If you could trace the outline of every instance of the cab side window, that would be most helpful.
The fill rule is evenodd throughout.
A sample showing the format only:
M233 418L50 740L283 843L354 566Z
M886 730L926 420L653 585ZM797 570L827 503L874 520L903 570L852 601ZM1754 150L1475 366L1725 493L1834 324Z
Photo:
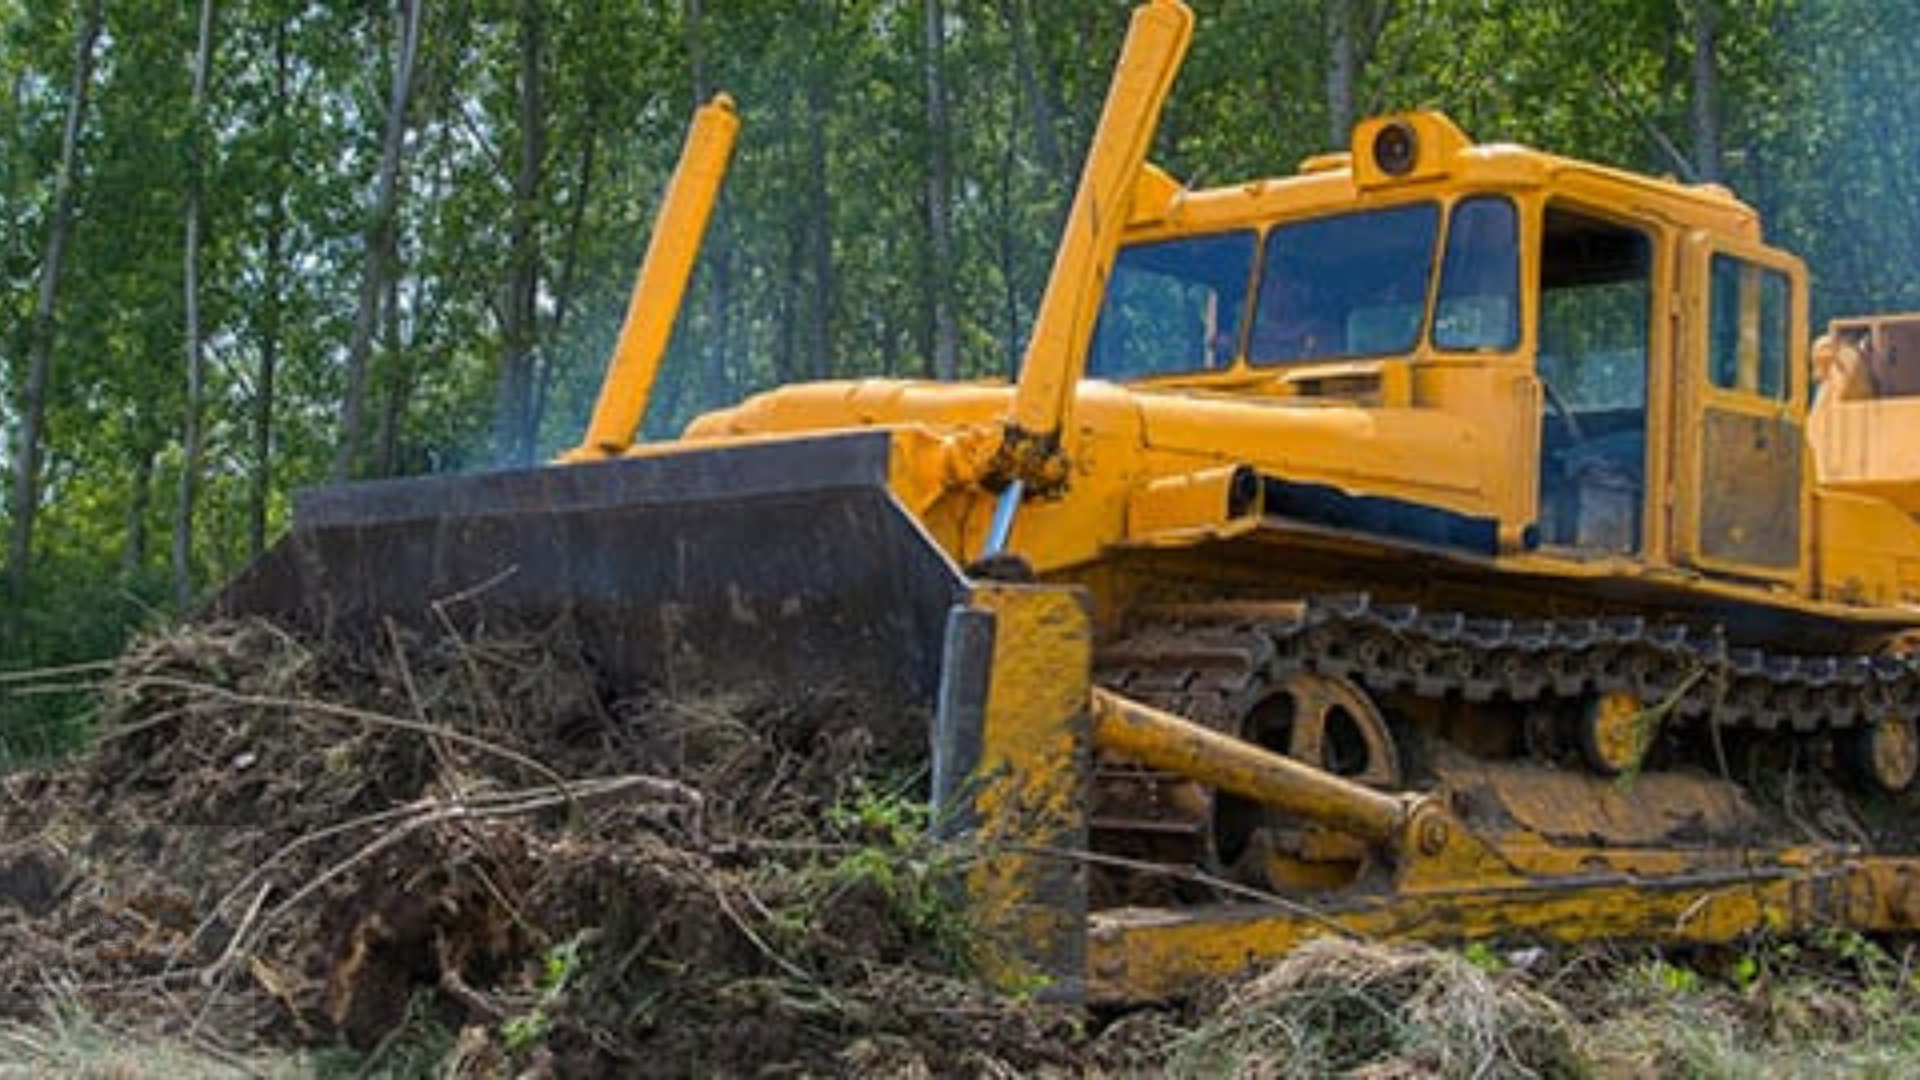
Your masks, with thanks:
M1716 388L1747 393L1775 400L1786 400L1789 385L1788 370L1790 303L1789 282L1784 274L1723 254L1715 254L1711 261L1708 365L1710 381Z
M1515 347L1519 338L1519 258L1517 213L1512 202L1503 197L1479 196L1462 200L1453 210L1449 226L1432 336L1434 347L1447 350L1506 350Z

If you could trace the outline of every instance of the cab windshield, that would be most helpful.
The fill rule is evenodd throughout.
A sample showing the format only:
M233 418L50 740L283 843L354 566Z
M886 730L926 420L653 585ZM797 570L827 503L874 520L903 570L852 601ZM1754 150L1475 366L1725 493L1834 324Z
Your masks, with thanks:
M1286 224L1271 230L1266 241L1264 267L1248 350L1249 361L1261 365L1403 354L1417 347L1425 324L1441 220L1439 204L1423 203ZM1455 351L1511 349L1518 340L1518 246L1516 214L1512 202L1500 197L1470 197L1452 207L1431 334L1433 347Z
M1267 234L1265 264L1248 351L1249 359L1258 365L1407 352L1415 346L1422 326L1433 253L1439 230L1438 205L1422 204L1284 224Z
M1519 343L1517 210L1509 199L1497 196L1472 196L1453 203L1443 234L1443 205L1427 202L1283 223L1259 238L1249 231L1137 244L1121 249L1096 329L1090 376L1122 380L1223 370L1243 354L1256 367L1407 354L1420 346L1424 333L1436 349L1452 351L1509 350ZM1260 251L1259 281L1252 282L1256 248Z

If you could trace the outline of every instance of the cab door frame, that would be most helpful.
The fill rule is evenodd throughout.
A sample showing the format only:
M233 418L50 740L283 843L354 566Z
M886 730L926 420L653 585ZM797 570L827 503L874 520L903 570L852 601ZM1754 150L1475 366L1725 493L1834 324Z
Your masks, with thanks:
M1810 577L1812 488L1805 439L1808 323L1806 272L1800 260L1765 245L1694 231L1683 242L1680 289L1682 315L1675 358L1673 506L1672 531L1674 561L1711 575L1765 582L1805 594ZM1720 386L1713 377L1714 261L1719 255L1782 277L1788 289L1779 393L1767 393L1758 381L1767 328L1758 324L1766 313L1759 274L1743 274L1739 282L1737 344L1742 365L1734 386Z

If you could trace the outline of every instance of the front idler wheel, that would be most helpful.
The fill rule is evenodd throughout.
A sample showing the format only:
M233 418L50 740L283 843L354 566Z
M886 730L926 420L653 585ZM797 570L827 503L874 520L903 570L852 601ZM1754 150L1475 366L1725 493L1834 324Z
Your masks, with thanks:
M1386 720L1365 690L1348 679L1303 672L1293 675L1249 709L1240 726L1240 738L1357 783L1382 790L1398 790L1405 783L1400 756ZM1216 795L1213 823L1213 847L1220 866L1239 880L1273 889L1326 888L1348 883L1365 857L1366 845L1354 838L1223 791Z

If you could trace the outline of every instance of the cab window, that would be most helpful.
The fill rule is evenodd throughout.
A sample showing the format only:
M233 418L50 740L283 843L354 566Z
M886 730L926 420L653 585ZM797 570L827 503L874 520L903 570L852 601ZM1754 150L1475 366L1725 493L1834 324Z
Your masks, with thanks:
M1550 205L1544 215L1541 244L1537 373L1543 398L1539 500L1541 540L1550 546L1597 554L1630 554L1640 550L1643 537L1646 468L1647 366L1653 316L1653 245L1648 233L1564 206Z
M1420 204L1344 214L1280 225L1269 232L1248 355L1254 364L1274 364L1405 353L1416 347L1422 329L1440 217L1438 204Z
M1710 380L1716 388L1747 393L1783 401L1788 393L1789 286L1786 275L1721 253L1712 257L1710 273L1711 305L1708 358Z
M1088 372L1091 377L1124 380L1224 369L1232 364L1240 336L1241 319L1256 241L1250 231L1131 245L1119 251L1096 328Z
M1458 351L1509 350L1517 345L1520 331L1518 292L1519 262L1517 211L1506 198L1481 196L1464 199L1455 206L1451 215L1432 335L1433 344L1437 349Z

